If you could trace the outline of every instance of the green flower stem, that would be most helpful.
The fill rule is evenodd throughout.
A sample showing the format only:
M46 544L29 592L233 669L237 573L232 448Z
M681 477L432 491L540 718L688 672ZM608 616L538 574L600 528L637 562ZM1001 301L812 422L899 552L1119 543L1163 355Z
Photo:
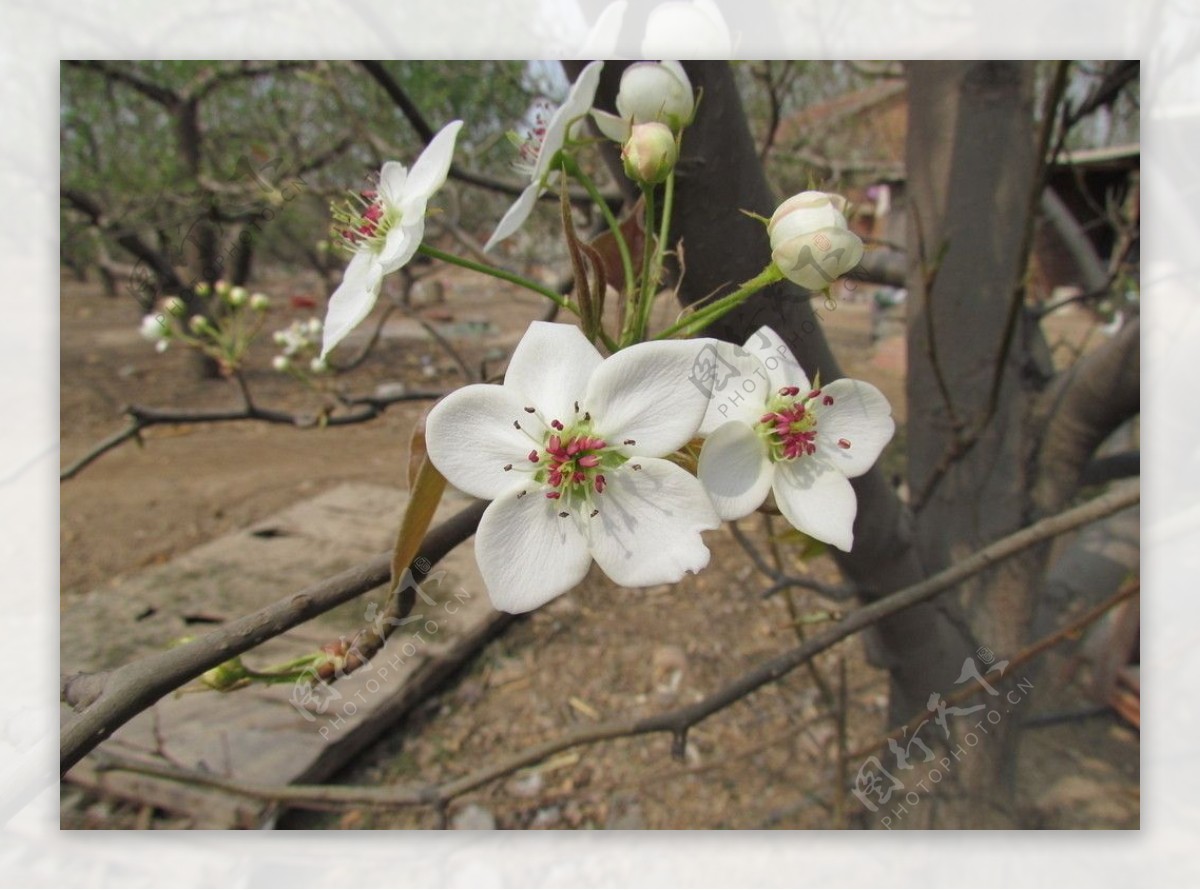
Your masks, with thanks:
M634 294L635 281L632 261L628 246L621 232L620 224L595 185L572 158L565 154L562 157L563 168L568 175L575 178L587 192L601 212L614 236L621 258L625 279L625 294L630 295Z
M633 304L626 326L627 330L623 334L623 343L628 344L643 341L658 278L654 273L654 239L652 235L656 213L655 200L655 189L653 185L642 186L644 205L644 229L642 265L637 299Z
M424 255L514 284L544 296L561 307L579 315L579 309L573 302L563 297L554 291L519 275L498 268L475 262L459 256L441 251L426 244L421 244L418 251Z
M655 339L666 339L679 335L688 336L703 329L736 308L755 293L783 279L783 274L775 264L771 263L759 274L743 284L733 293L714 301L691 313L686 315L673 325L658 335Z

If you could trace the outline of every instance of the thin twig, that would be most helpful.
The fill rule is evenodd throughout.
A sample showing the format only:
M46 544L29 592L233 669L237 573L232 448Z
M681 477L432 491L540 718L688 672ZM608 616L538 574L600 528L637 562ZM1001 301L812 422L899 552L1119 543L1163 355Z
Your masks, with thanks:
M62 680L62 701L84 710L61 731L60 769L64 772L116 730L164 696L221 663L390 580L391 553L386 553L294 594L183 645L148 656L108 672L76 675ZM432 530L426 537L409 569L415 582L424 579L440 559L473 534L487 503L478 500Z
M656 733L671 733L677 750L690 728L769 683L775 682L840 641L893 614L933 598L1003 560L1037 544L1096 521L1139 502L1140 489L1125 489L1104 494L1082 505L1043 520L988 545L936 575L861 608L800 645L759 664L719 690L689 705L641 718L624 718L583 727L513 754L459 778L440 784L398 786L391 788L332 788L321 786L267 786L223 780L199 773L183 774L158 766L139 771L166 778L216 787L294 806L323 807L335 804L387 806L442 805L488 783L538 763L565 750L606 740Z

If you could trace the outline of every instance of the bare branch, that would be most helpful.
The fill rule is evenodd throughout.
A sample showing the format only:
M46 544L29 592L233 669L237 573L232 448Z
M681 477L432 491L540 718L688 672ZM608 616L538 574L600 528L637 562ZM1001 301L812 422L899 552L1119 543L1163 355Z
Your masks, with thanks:
M1037 474L1033 492L1033 503L1039 515L1046 515L1061 506L1077 489L1080 477L1098 445L1122 423L1140 412L1140 319L1128 324L1110 341L1084 357L1061 376L1053 388L1041 398L1038 410L1047 419L1037 456Z
M220 664L300 624L389 581L391 553L384 553L329 579L285 597L266 607L186 644L154 654L108 672L64 678L61 689L63 701L84 710L61 731L60 769L65 773L74 763L124 724L165 695ZM473 534L487 503L478 500L429 532L409 569L417 582L426 577L434 565L455 547Z
M118 67L107 61L93 60L68 60L63 63L79 69L94 71L100 74L110 81L122 84L135 90L156 103L172 109L180 105L186 99L183 95L139 76L129 69Z
M84 455L60 472L60 482L72 478L98 458L127 441L139 437L142 430L159 425L254 421L305 428L327 427L352 425L373 420L385 411L387 407L398 402L436 400L445 396L444 392L418 391L402 393L384 398L374 397L361 397L342 399L343 403L352 406L362 406L362 410L347 414L333 415L324 412L314 415L300 415L268 408L260 408L251 401L244 390L245 405L240 409L221 411L178 411L131 405L124 410L131 420L126 428L101 441Z
M567 749L611 739L656 733L670 733L675 739L675 751L682 755L688 729L766 685L778 680L837 643L895 613L931 599L997 563L1039 543L1103 518L1140 501L1140 490L1134 489L1109 493L1023 529L989 545L934 576L859 609L802 644L764 662L698 702L643 718L625 718L576 729L557 738L525 749L457 779L437 785L399 786L385 789L331 788L320 786L273 787L236 783L199 773L189 773L165 767L120 766L170 779L219 787L297 806L361 804L380 806L444 805L457 797Z

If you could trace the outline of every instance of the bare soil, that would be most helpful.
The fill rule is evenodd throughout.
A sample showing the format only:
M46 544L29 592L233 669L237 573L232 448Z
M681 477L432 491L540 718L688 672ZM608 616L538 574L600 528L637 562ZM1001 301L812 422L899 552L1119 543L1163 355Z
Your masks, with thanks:
M650 713L696 700L797 641L797 615L810 630L851 604L824 600L809 591L762 599L767 584L726 529L708 536L713 555L709 569L674 586L645 590L617 589L596 569L577 590L510 627L458 679L339 777L353 785L440 780L460 776L571 728L622 715ZM467 827L536 828L822 828L865 825L865 810L851 795L835 793L839 745L851 751L886 733L886 675L869 665L856 637L694 728L680 761L672 758L672 739L660 736L623 739L572 751L467 795L442 814L423 809L288 815L282 827L365 828ZM347 428L304 429L245 422L150 429L141 448L129 442L61 485L61 603L198 545L342 482L360 480L404 487L408 435L428 403L396 404L376 421ZM99 287L63 279L61 321L61 452L65 466L122 425L121 407L132 402L160 407L209 409L238 407L238 394L227 380L199 380L188 356L174 348L161 356L136 332L141 315L130 300L104 298ZM1029 827L1138 827L1138 734L1108 712L1026 732L1019 801ZM422 311L445 322L490 322L488 336L455 336L454 345L472 365L514 341L543 306L467 279L448 278L445 303ZM904 422L903 342L873 343L867 305L845 303L826 315L826 331L849 374L879 384ZM435 344L405 336L384 337L369 361L339 384L358 395L396 381L421 389L449 389L464 383L460 370ZM63 827L178 827L173 816L64 789ZM269 370L250 370L248 380L260 405L316 412L324 398ZM315 295L311 281L283 277L258 283L274 300L268 332L313 312L291 308L288 297ZM1072 686L1031 706L1070 712L1090 707ZM834 563L821 555L805 565L816 579L838 582ZM843 688L848 704L844 738L828 714ZM743 525L764 551L770 546L763 522L758 518ZM273 349L266 342L254 354L254 368L268 369ZM896 472L902 466L902 434L886 460Z

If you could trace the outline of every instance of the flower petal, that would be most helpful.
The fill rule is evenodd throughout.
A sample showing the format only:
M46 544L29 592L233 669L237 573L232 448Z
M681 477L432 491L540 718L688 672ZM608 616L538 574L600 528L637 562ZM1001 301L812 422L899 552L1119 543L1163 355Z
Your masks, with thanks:
M382 167L379 179L379 195L386 207L390 209L399 209L403 200L409 175L408 170L403 164L395 161L386 161Z
M548 172L554 157L563 146L567 136L568 128L574 120L586 114L592 105L603 66L603 61L598 60L589 63L580 73L570 90L564 102L555 112L547 125L546 131L531 178L533 182L541 183Z
M658 458L642 458L626 464L606 475L607 488L592 501L598 511L597 516L583 520L591 553L610 579L622 586L641 587L678 581L688 572L698 572L708 564L710 554L700 535L700 531L718 528L721 522L700 482L677 465Z
M512 235L522 226L532 210L543 189L536 181L523 191L517 200L509 209L499 223L496 229L484 247L484 252L491 250L495 245Z
M394 272L407 263L417 251L423 238L424 230L424 218L419 216L413 225L396 224L388 232L383 246L378 255L378 262L384 275Z
M788 279L808 290L819 291L828 287L838 278L857 266L863 255L863 243L857 235L845 228L834 226L782 242L772 251L772 259ZM824 236L824 241L817 239L818 235Z
M815 538L847 551L851 549L853 541L853 527L857 506L855 494L848 479L839 471L818 459L804 457L791 461L783 461L775 465L775 476L772 487L777 505L784 516L793 527Z
M631 131L630 122L616 115L597 109L593 109L591 115L597 127L606 138L623 144L630 137Z
M770 327L762 326L746 341L745 348L763 362L770 383L771 395L786 387L798 387L802 394L810 388L810 380L784 340Z
M699 430L699 435L708 435L727 422L737 420L749 425L756 423L762 414L771 391L766 370L759 356L743 347L717 340L707 339L697 358L689 381L709 394L709 402Z
M532 450L541 449L545 428L537 418L525 412L517 396L502 386L487 384L472 384L452 392L431 409L426 421L426 438L429 457L437 468L453 486L468 494L485 499L494 499L507 490L521 485L523 474L531 474L534 466L527 457Z
M370 313L378 297L383 271L373 253L367 249L356 252L345 270L342 283L330 298L325 319L321 357L325 357L340 341Z
M460 119L446 125L428 144L409 172L405 192L405 200L420 200L420 215L424 215L424 203L445 183L452 161L457 135L463 124ZM409 207L406 206L405 223L413 222L407 218Z
M603 357L576 326L533 321L514 351L505 375L504 384L524 406L533 406L546 424L555 419L568 423L575 415L574 405L584 397L589 379L603 361Z
M704 344L698 341L667 340L636 344L609 357L590 378L583 404L592 415L596 434L628 454L659 456L675 451L696 435L709 403L707 393L691 381L697 358ZM621 445L627 440L634 440L634 445Z
M573 520L558 516L558 502L549 500L536 491L519 498L520 489L511 489L498 497L484 512L475 536L476 559L493 605L500 611L519 613L534 609L576 586L585 576L592 561L585 538Z
M826 406L818 399L813 409L817 419L817 437L818 455L851 479L868 471L894 434L895 426L889 402L878 388L864 381L842 378L822 387L822 394L833 399L833 404Z
M705 488L719 516L725 520L741 518L756 510L763 502L771 488L774 475L774 466L769 459L765 443L752 428L738 421L731 421L723 425L707 438L700 453L697 474Z

